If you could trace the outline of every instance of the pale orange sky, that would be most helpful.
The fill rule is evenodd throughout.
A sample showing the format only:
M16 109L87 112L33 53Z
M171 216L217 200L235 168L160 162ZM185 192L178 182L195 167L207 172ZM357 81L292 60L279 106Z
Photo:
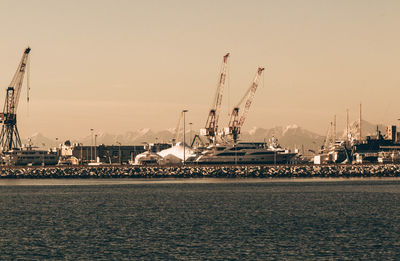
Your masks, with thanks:
M352 121L358 117L358 104L362 101L364 119L375 123L392 124L400 117L398 98L400 94L400 33L400 1L204 1L44 1L0 1L0 85L4 89L0 93L0 102L4 102L5 92L26 46L31 46L31 101L28 114L24 87L18 112L18 127L23 138L39 131L48 137L70 138L88 135L92 127L98 132L120 133L141 128L164 129L175 127L180 109L188 109L187 120L197 129L204 127L210 105L214 95L222 56L230 51L229 84L225 90L224 109L219 122L221 127L227 124L229 111L249 86L258 66L265 66L266 70L244 128L249 129L255 126L267 128L283 125L296 124L323 135L335 113L337 116L339 129L344 126L346 108L350 109Z

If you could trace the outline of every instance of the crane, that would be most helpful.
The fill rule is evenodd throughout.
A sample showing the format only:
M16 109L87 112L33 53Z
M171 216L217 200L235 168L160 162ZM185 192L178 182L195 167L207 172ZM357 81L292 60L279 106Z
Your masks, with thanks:
M2 128L0 135L0 145L3 152L9 151L14 148L18 148L22 147L22 145L18 130L16 123L16 114L19 101L19 98L22 87L23 80L27 65L29 56L31 50L28 46L24 52L18 67L11 82L9 86L6 90L6 96L3 111L0 115L0 123L3 123ZM29 95L28 100L29 102ZM29 86L28 89L29 92Z
M328 153L330 149L334 143L333 134L333 122L330 122L330 124L325 137L324 143L321 150L322 153Z
M236 143L238 138L238 136L246 118L252 102L254 98L255 93L259 84L260 78L264 68L259 67L253 82L244 95L238 104L233 108L230 119L229 124L228 135L232 135L232 136L234 143ZM246 99L243 112L239 119L239 113L240 107L243 103Z
M223 60L222 64L221 69L219 80L217 85L217 89L215 94L212 106L209 112L208 119L207 117L206 125L204 130L202 130L202 134L208 137L211 144L215 141L215 137L218 129L218 122L221 104L222 102L223 93L225 82L226 77L227 65L229 54L228 52L227 54L223 56Z
M173 139L172 140L173 145L174 145L178 142L180 141L181 129L181 124L183 117L184 112L182 110L179 114L179 117L177 125L175 129L175 134Z

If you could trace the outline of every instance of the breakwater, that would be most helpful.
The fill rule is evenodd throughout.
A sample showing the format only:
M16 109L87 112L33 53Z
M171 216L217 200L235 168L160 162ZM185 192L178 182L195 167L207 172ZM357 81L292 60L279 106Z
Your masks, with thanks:
M218 178L289 178L336 177L346 178L357 177L400 177L400 165L394 164L387 164L383 165L289 165L267 166L176 166L172 167L140 166L101 166L92 167L88 166L70 167L34 167L4 168L0 169L0 178L209 178L213 177Z

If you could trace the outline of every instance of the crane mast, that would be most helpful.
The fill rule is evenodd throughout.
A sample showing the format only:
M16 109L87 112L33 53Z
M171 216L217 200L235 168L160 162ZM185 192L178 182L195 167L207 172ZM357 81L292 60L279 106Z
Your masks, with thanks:
M3 111L3 113L0 113L0 123L3 123L2 128L0 135L0 142L1 148L3 152L10 150L14 148L18 148L22 147L21 139L20 138L16 123L16 114L23 81L24 76L28 62L29 55L31 48L27 47L24 52L18 67L10 84L6 91L6 96Z
M179 115L179 117L177 125L175 130L175 134L173 140L173 145L174 145L178 142L180 141L181 128L181 124L183 116L183 111L181 111Z
M230 119L229 124L229 134L233 136L232 137L235 144L236 143L242 126L243 126L245 120L246 120L250 107L255 95L255 93L259 84L262 72L263 72L264 68L259 67L253 82L244 95L238 104L233 108ZM239 117L240 107L244 101L245 99L246 101L242 115Z
M333 140L333 132L334 127L333 126L333 122L330 122L330 123L325 139L324 143L322 148L323 148L322 152L324 153L328 153L329 151L329 150L334 143Z
M221 71L213 103L208 116L205 128L205 132L204 135L208 137L211 143L215 141L215 137L218 129L218 122L221 104L222 102L223 92L225 83L226 75L227 65L229 54L228 52L223 58L223 62L221 67Z

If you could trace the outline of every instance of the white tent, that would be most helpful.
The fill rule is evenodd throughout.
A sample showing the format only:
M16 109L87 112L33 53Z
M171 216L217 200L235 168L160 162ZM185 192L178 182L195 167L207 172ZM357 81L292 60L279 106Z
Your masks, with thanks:
M181 164L182 162L183 161L179 158L172 154L168 154L167 156L163 157L161 161L160 160L160 164Z
M177 143L177 144L173 146L170 148L163 150L157 153L163 158L165 158L171 160L175 158L181 160L179 161L183 161L184 155L184 150L185 152L185 160L187 160L190 158L195 156L196 155L191 147L187 145L186 144L184 149L183 143Z

